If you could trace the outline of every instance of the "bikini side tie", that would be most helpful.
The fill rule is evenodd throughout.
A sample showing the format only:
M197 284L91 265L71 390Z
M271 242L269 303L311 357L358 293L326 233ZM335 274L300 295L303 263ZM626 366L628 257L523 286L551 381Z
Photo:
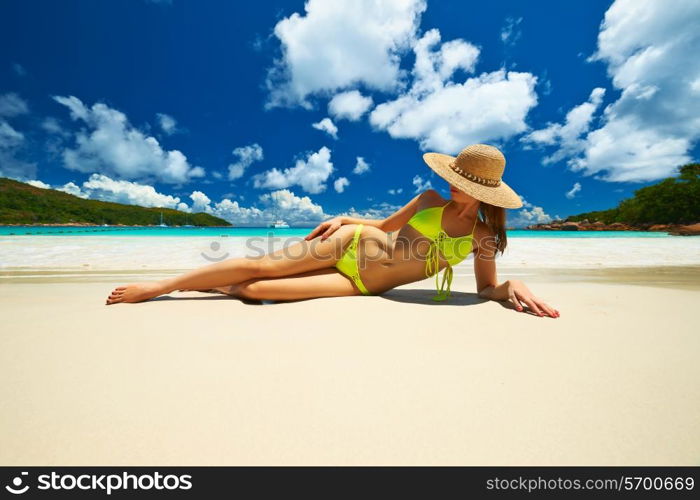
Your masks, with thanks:
M446 233L441 230L438 234L435 240L431 241L429 249L426 258L426 266L425 268L426 276L431 276L435 273L437 293L432 299L435 301L445 301L451 294L451 284L453 276L453 270L451 264L448 262L444 270L442 278L442 282L439 282L438 273L439 275L439 249L442 242L448 237ZM445 288L445 283L448 286Z

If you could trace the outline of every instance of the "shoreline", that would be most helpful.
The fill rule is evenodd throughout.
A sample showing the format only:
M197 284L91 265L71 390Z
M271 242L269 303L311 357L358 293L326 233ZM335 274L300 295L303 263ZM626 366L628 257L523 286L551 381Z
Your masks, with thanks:
M521 227L508 227L507 232L519 231L556 232L631 232L654 233L665 233L675 236L699 235L697 228L700 223L690 224L650 224L638 226L616 223L609 225L582 225L577 223L547 224L540 224ZM180 228L188 229L203 228L221 229L226 228L249 229L281 229L267 226L214 225L194 225L190 226L178 225L161 226L157 224L145 225L110 224L72 223L38 223L36 224L0 224L0 228L5 227L27 227L31 228L50 227L106 228L147 228L152 229L161 227L173 229ZM291 226L287 229L313 229L316 224L305 226Z
M648 232L664 232L670 235L679 236L695 236L700 235L700 223L680 224L682 223L669 223L657 224L653 223L637 224L632 224L617 222L608 224L598 221L590 223L588 220L578 221L558 220L550 223L540 223L527 226L523 229L535 231L569 232L592 231L596 232L619 231Z

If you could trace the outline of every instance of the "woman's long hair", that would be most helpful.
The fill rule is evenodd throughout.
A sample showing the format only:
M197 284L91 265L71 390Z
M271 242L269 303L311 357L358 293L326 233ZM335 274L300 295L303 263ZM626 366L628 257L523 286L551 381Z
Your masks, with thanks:
M507 245L506 227L506 209L502 207L492 205L481 201L479 209L480 217L489 227L495 235L495 245L496 251L503 253Z

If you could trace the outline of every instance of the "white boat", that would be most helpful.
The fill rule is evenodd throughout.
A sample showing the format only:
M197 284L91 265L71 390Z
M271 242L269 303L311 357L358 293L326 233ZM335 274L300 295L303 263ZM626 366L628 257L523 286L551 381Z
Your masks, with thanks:
M287 228L291 227L283 220L279 219L275 221L269 224L268 223L268 227L273 228Z
M161 211L160 214L160 222L159 227L170 227L166 224L164 224L163 220L163 216Z
M196 226L187 223L188 221L188 217L186 214L186 221L185 219L186 224L185 224L180 227L194 227Z

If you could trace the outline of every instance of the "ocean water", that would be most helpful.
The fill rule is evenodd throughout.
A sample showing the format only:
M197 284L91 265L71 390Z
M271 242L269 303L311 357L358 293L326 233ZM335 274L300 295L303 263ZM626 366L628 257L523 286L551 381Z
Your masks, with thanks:
M93 227L58 226L0 226L0 236L21 236L25 235L62 236L113 236L160 237L265 237L272 235L286 238L293 237L305 237L314 227L293 228L223 227L219 228L197 227L192 228L178 227L153 227L105 226ZM622 231L547 231L511 230L507 233L509 238L657 238L672 237L664 232Z

